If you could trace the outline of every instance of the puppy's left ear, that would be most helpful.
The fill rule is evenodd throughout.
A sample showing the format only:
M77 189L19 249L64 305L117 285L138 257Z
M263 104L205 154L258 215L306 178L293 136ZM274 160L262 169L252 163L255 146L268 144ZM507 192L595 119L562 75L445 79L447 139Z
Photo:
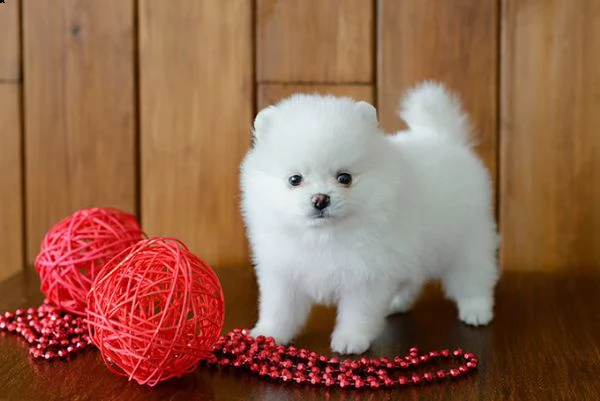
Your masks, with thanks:
M358 101L356 105L360 113L367 121L374 126L378 126L377 112L374 106L369 103L365 101Z
M255 118L254 123L254 127L253 131L254 137L258 140L263 139L270 129L271 121L275 112L275 106L268 106L260 111Z

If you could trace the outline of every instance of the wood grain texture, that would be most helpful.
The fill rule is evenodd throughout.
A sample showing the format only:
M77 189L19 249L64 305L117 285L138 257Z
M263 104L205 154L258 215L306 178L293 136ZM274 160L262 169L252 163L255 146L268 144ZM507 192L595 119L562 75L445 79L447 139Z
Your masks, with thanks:
M478 143L477 150L495 178L496 173L498 106L498 48L499 0L457 0L449 1L427 0L378 0L378 78L377 83L378 105L383 129L394 131L404 127L396 115L399 99L406 90L425 79L432 79L442 82L459 95L474 124L475 136Z
M135 120L133 29L134 20L132 0L65 0L60 2L30 1L23 3L25 86L26 169L28 245L29 263L34 259L44 232L57 222L79 208L97 206L114 206L129 212L135 212L136 193Z
M257 105L259 109L276 103L285 98L290 96L295 93L316 93L324 95L344 96L357 100L363 100L373 104L374 98L373 87L370 85L311 85L289 84L259 84L257 90Z
M24 265L23 256L23 229L22 166L20 98L20 86L15 83L0 84L0 281L22 269Z
M19 14L20 0L5 0L4 4L0 4L0 81L17 81L20 77L20 59L19 26Z
M594 0L568 1L504 0L503 49L501 183L501 225L504 239L501 254L504 267L514 270L571 271L581 270L585 271L600 270L600 155L600 67L600 3Z
M373 0L301 0L257 0L257 75L259 81L329 83L373 83L374 19Z
M68 362L32 363L23 341L12 336L0 335L0 400L122 400L126 401L179 400L278 400L397 400L402 399L436 401L522 400L535 401L560 400L600 400L600 383L597 374L600 369L600 321L596 307L600 301L600 276L577 277L511 273L504 275L497 289L496 316L491 325L479 328L468 327L457 319L455 307L435 287L417 303L410 313L388 317L383 333L367 355L392 357L406 354L411 346L417 346L423 351L460 347L475 354L481 360L478 370L466 380L441 382L432 385L388 391L382 389L354 391L300 386L293 383L276 383L233 369L222 370L200 366L196 371L181 378L167 381L151 389L140 386L110 372L98 352L90 350ZM251 327L256 320L257 292L252 270L246 269L220 269L216 270L222 285L227 307L224 332L237 327ZM0 311L38 305L42 298L37 277L20 275L0 285ZM318 308L312 314L303 333L296 340L296 346L329 355L330 337L335 317L332 309Z
M141 0L140 5L141 154L142 196L142 221L148 234L174 236L185 242L190 248L210 264L222 266L237 266L250 265L239 205L239 165L250 143L253 114L252 27L252 3L245 0L218 1L206 0Z

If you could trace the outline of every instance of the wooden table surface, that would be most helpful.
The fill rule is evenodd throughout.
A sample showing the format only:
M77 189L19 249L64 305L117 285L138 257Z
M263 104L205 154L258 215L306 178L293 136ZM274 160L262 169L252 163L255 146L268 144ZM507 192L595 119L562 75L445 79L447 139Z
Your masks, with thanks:
M444 348L459 347L475 353L481 361L478 371L466 380L395 390L335 390L269 382L244 372L223 371L213 368L199 368L192 374L160 384L153 388L143 387L111 373L103 364L97 351L91 350L71 361L48 362L30 360L24 341L14 335L0 334L0 400L313 400L393 400L401 398L415 400L600 400L600 276L586 277L564 277L513 273L502 278L497 291L496 319L487 328L472 328L458 322L454 305L443 299L437 286L431 286L411 313L390 317L384 332L368 355L383 356L404 355L410 346L415 345L424 351ZM251 327L256 317L256 287L252 271L240 269L217 270L224 289L227 310L224 331L237 327ZM31 273L14 277L0 284L0 311L38 305L42 300L37 277ZM334 310L317 307L313 313L306 329L296 342L299 346L323 353L328 353L329 338L334 322Z

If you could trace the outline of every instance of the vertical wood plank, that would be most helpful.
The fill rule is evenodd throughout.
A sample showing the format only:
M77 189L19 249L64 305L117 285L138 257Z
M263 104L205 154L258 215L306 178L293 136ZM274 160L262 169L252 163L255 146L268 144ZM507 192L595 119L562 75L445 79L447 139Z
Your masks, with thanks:
M257 74L259 82L286 82L371 83L373 79L374 17L373 0L301 0L257 0Z
M316 93L324 95L345 96L357 100L363 100L373 104L374 91L372 85L311 85L289 84L259 84L257 91L257 105L259 109L274 104L287 97L295 93Z
M41 239L46 230L62 218L82 207L101 206L112 206L135 213L136 189L134 66L133 0L63 0L58 2L40 1L28 1L23 3L23 41L25 80L26 185L27 191L28 254L30 263L38 251Z
M458 0L448 1L426 0L379 0L378 7L378 107L381 117L382 127L388 131L397 130L403 127L396 115L399 100L404 91L424 79L434 79L444 83L460 96L473 121L478 145L477 149L493 176L496 176L498 107L498 44L499 0Z
M571 273L598 271L600 267L600 144L600 67L600 2L593 0L558 0L550 2L539 0L505 0L503 12L503 60L501 148L501 225L504 236L501 255L504 266L511 270L539 270L549 272L562 271Z
M23 268L23 243L22 176L20 110L20 86L15 83L0 84L0 281Z
M19 12L20 0L5 0L5 3L0 5L0 82L5 81L16 81L20 79L19 42Z
M145 228L150 235L167 235L177 237L210 264L221 266L249 265L246 242L239 206L239 165L250 143L253 112L252 2L245 0L214 1L210 0L140 0L141 161L142 171L142 217Z

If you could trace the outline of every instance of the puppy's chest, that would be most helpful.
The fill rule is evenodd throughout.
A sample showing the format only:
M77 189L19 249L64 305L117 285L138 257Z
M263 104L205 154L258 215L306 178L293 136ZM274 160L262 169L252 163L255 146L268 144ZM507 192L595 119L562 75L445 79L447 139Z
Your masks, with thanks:
M348 291L357 284L360 279L371 274L370 268L365 261L364 255L356 250L341 249L336 247L313 247L305 251L300 258L296 261L297 265L294 271L294 279L299 287L317 303L328 304L335 304L343 291Z

